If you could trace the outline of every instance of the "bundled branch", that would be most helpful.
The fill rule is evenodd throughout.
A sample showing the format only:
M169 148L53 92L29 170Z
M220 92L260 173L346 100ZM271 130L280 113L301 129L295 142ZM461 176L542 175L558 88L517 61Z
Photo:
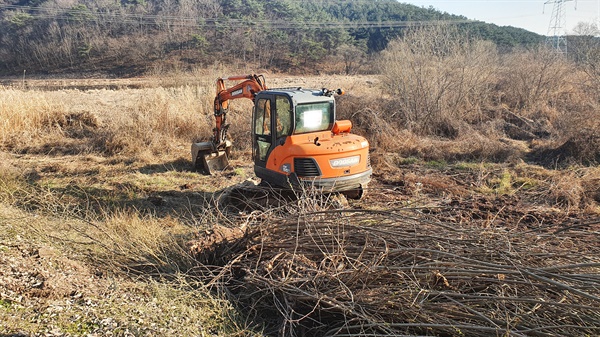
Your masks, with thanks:
M220 261L231 261L212 275L212 284L222 285L241 306L260 315L278 336L318 336L574 336L600 335L600 249L597 242L598 224L566 230L559 233L547 232L516 233L505 230L475 227L440 222L416 212L402 211L397 212L348 210L315 212L251 224L245 234L219 243ZM209 256L204 253L208 247L200 245L195 247L198 258Z

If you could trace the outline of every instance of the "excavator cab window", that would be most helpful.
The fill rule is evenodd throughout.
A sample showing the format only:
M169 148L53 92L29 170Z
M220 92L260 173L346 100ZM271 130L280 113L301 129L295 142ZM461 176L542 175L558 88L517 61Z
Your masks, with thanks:
M288 97L283 95L276 95L276 107L277 113L276 118L276 122L277 138L289 135L292 127L291 105Z
M317 102L319 103L300 104L296 106L295 125L295 134L314 132L329 130L333 127L334 118L333 114L334 108L334 102Z

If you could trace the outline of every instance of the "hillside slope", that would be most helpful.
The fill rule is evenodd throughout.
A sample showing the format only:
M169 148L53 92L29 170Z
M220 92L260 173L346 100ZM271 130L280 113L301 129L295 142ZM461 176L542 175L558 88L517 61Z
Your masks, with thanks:
M253 68L265 68L317 72L315 65L319 64L318 72L352 72L357 70L350 63L383 50L391 40L401 35L407 27L432 23L450 22L478 36L491 40L503 48L534 44L542 40L540 35L511 27L499 27L440 12L432 8L423 8L390 0L376 1L352 1L232 0L175 1L155 0L123 0L116 2L97 0L78 0L71 2L59 2L40 0L1 0L0 7L0 74L19 75L24 73L106 72L118 75L126 75L154 70L187 68L191 65L207 66L216 64L227 67L251 64ZM323 66L325 60L327 64L340 66Z

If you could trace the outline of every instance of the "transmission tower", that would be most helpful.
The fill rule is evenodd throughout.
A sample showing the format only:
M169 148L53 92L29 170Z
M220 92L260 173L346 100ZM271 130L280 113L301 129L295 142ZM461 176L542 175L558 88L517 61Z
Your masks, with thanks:
M566 21L566 12L564 8L564 4L574 0L547 0L543 5L550 4L554 4L551 18L548 30L547 37L547 44L551 46L557 53L567 53L567 42L563 29L565 25Z

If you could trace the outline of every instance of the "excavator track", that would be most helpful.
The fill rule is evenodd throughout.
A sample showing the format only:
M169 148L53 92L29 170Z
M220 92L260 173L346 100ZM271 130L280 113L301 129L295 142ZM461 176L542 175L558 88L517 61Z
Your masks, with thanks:
M222 210L237 213L248 213L254 211L263 211L272 210L285 212L285 208L290 206L298 198L293 190L270 186L268 183L262 182L258 184L250 179L244 182L227 188L222 191L217 200L217 207Z
M264 181L258 184L250 179L244 182L227 188L223 190L217 199L217 207L223 211L236 214L249 213L256 211L263 212L275 212L281 214L285 214L296 213L300 211L315 211L336 208L343 208L348 206L348 199L359 199L363 194L362 190L356 190L340 192L325 192L321 190L313 189L300 189L284 188L273 186Z

